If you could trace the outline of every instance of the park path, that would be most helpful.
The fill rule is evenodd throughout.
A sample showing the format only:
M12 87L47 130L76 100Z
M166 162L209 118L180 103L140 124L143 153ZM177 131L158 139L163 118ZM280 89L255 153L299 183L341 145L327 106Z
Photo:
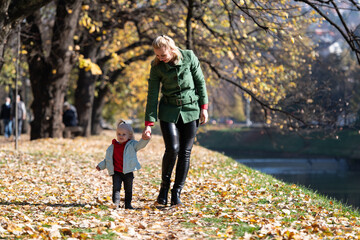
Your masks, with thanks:
M161 136L154 136L147 147L138 153L143 168L135 173L133 205L136 210L113 209L111 201L111 180L106 171L95 171L96 164L103 159L107 146L111 143L113 132L105 132L100 136L86 138L64 139L43 139L32 141L22 138L19 144L19 150L15 152L13 143L5 143L0 146L0 238L47 239L327 239L360 239L360 222L358 213L294 185L289 185L241 165L223 155L194 145L190 172L182 196L183 206L159 208L155 205L160 179L163 144ZM136 134L136 139L140 138L140 134Z
M97 163L103 159L106 149L113 137L111 132L105 132L102 136L90 138L91 140L83 138L72 139L43 139L30 142L28 136L23 135L19 143L19 152L14 152L14 142L7 141L3 138L0 142L1 171L0 176L1 189L0 198L0 237L12 237L19 236L27 238L97 238L146 239L187 239L195 235L202 235L188 229L184 232L182 223L187 221L183 216L185 207L172 208L168 207L162 208L155 206L160 176L160 161L163 149L162 137L154 136L147 147L139 152L138 157L144 168L135 173L133 205L136 209L132 211L123 209L112 209L111 196L111 190L112 182L106 170L99 172L94 169ZM137 139L141 136L136 134Z

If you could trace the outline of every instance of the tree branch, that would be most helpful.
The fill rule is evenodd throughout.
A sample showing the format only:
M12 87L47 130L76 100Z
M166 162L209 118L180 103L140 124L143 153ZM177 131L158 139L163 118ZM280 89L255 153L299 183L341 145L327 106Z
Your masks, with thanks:
M272 111L279 112L286 115L287 116L289 116L294 119L302 123L307 126L308 126L308 124L298 117L297 117L291 113L288 112L281 109L272 107L262 101L253 93L248 89L233 81L233 80L223 76L216 68L217 67L213 66L211 62L206 59L200 58L199 59L199 60L206 63L212 71L216 74L218 78L223 80L237 87L252 97L256 102L260 104L263 109L267 109Z
M54 0L30 0L32 1L26 0L18 0L16 1L11 1L8 12L8 20L7 24L10 24L20 19L25 17L44 6L49 3L53 1Z

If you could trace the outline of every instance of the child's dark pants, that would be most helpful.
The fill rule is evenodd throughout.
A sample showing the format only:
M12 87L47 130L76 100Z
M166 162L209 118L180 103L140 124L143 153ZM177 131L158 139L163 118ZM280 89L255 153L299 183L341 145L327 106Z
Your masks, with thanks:
M117 206L120 202L120 193L122 182L124 182L125 198L125 207L127 206L131 206L132 196L132 191L134 175L133 172L128 173L126 174L119 172L115 171L113 176L113 193L112 197L113 203L117 204Z

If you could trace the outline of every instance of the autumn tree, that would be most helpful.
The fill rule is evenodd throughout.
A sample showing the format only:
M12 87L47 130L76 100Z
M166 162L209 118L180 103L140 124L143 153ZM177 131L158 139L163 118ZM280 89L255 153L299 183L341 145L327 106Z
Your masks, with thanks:
M6 41L9 35L16 27L21 20L30 14L39 9L43 6L52 1L53 0L22 0L18 1L8 0L1 0L0 3L0 62L0 71L4 63L4 59L5 47Z
M230 84L242 90L246 96L259 103L263 110L266 121L272 121L267 109L285 112L276 106L281 99L285 98L288 90L296 87L295 81L299 76L298 70L305 58L312 54L309 40L305 34L307 26L316 19L305 19L299 6L289 1L284 2L270 1L200 1L190 0L188 1L179 1L183 4L176 6L169 6L166 10L158 13L159 23L165 23L157 27L159 32L164 31L176 39L180 47L193 49L201 61L208 79L210 92L225 84ZM210 94L211 103L220 99L218 95L214 96L215 101L211 101L214 94ZM227 94L230 99L235 95ZM296 119L302 120L296 116L292 116ZM176 24L168 24L169 21Z
M63 128L62 119L62 111L64 99L70 72L74 63L73 37L77 27L78 18L81 8L82 0L59 0L54 4L32 14L27 17L22 32L23 37L22 41L25 47L27 60L29 67L29 73L34 100L31 106L34 115L34 119L31 123L31 139L51 137L62 137Z
M151 7L145 3L137 5L131 1L112 2L110 5L95 1L83 6L83 11L79 22L82 30L77 43L79 47L79 72L75 97L75 102L79 115L79 125L84 128L84 135L87 136L91 133L98 134L101 129L100 124L103 109L106 99L109 95L113 86L117 85L116 83L119 79L128 65L139 60L145 60L152 52L140 49L144 46L149 46L151 42L142 31L138 23L145 17L151 14ZM120 92L124 89L117 89L116 92Z

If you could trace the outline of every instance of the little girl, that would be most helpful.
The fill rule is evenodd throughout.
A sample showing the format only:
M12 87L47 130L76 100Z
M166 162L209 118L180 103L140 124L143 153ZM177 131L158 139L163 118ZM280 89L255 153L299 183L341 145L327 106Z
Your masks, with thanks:
M118 209L120 202L120 193L122 182L124 182L125 196L125 209L134 209L131 205L132 197L132 188L134 176L133 171L139 170L141 167L137 157L136 152L146 146L151 138L149 134L143 134L141 139L138 141L134 140L134 132L131 126L122 120L121 119L117 125L116 134L116 139L113 139L111 144L106 151L105 159L98 164L96 168L99 171L106 168L113 179L113 187L112 200Z

